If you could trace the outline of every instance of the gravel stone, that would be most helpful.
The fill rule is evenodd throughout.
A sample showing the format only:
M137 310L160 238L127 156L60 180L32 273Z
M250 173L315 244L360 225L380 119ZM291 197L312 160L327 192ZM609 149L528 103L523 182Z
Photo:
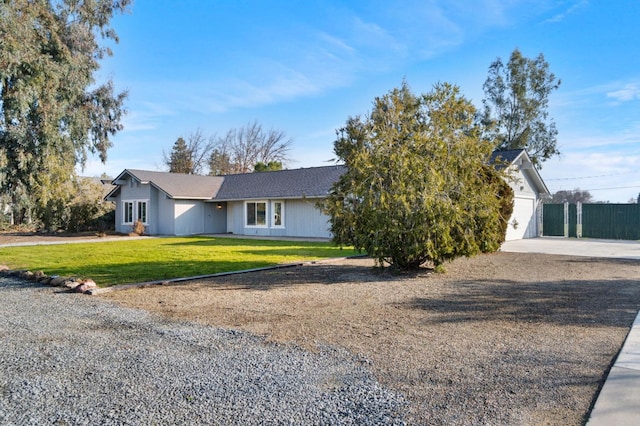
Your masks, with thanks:
M402 413L407 404L403 396L381 386L369 371L366 361L358 359L343 350L325 346L312 353L295 346L271 343L248 333L208 327L192 323L167 320L144 311L124 308L111 303L10 277L1 277L0 285L0 425L54 424L58 425L237 424L353 425L370 424L404 425Z

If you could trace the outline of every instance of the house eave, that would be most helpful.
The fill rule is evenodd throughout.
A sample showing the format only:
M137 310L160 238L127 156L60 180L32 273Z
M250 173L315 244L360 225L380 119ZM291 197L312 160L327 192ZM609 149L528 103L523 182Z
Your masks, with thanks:
M536 192L542 195L550 195L549 191L538 171L533 164L526 150L524 150L512 161L511 166L519 169L522 173L526 173L533 181L536 187Z
M210 197L203 197L183 196L171 196L167 194L168 198L175 200L195 200L208 202L215 201Z
M318 199L327 198L328 194L325 196L321 196L317 195L309 196L304 195L296 196L288 196L268 195L257 197L230 198L216 198L208 199L207 203L208 202L234 202L241 201L264 200L289 200L312 199Z

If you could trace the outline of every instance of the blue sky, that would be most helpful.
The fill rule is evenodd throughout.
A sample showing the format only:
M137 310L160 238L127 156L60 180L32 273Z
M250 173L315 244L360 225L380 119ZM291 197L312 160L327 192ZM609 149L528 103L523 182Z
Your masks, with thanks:
M543 53L553 73L562 80L561 88L551 95L549 112L558 126L558 145L563 156L545 162L541 174L551 191L578 188L590 190L596 200L625 202L640 192L640 2L633 0L520 1L516 0L301 1L207 0L195 1L135 0L131 13L114 18L113 25L122 41L112 47L115 56L104 61L97 80L112 78L118 90L129 90L124 130L114 137L107 164L91 157L82 175L116 175L126 168L162 170L162 151L169 152L175 140L200 128L207 136L223 135L226 131L257 120L266 128L282 129L293 141L288 168L321 166L333 159L335 132L350 116L365 115L371 108L373 99L400 85L404 77L415 93L429 92L437 81L457 84L464 95L480 108L489 65L499 56L506 62L516 46L527 58Z

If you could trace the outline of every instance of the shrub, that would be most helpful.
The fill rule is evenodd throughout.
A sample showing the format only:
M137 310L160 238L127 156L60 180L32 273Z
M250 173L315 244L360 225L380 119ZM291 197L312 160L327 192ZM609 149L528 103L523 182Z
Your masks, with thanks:
M470 102L460 95L457 86L438 84L431 93L415 97L404 83L402 88L393 90L381 98L376 98L372 113L363 119L359 117L349 119L334 144L334 151L348 169L334 186L324 205L330 219L334 241L341 245L352 245L372 256L380 267L387 263L400 270L414 269L429 262L439 271L443 270L443 262L459 257L497 250L504 238L506 223L504 217L511 205L512 192L503 180L502 173L488 165L494 144L481 138L481 129L475 122L476 110Z
M139 220L137 220L132 226L132 233L136 234L140 236L144 234L145 230L145 227L143 223Z

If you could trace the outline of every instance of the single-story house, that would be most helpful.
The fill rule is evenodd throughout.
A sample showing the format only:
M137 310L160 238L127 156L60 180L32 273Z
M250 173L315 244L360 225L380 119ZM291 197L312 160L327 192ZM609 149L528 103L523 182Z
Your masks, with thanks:
M255 236L300 237L319 237L330 238L329 219L317 206L317 202L326 197L332 186L346 170L343 165L328 166L221 176L204 176L126 169L111 182L115 187L104 199L114 202L116 207L115 229L119 232L130 232L134 223L139 220L145 224L146 233L153 235L179 235L228 233ZM507 235L508 239L537 237L537 224L536 213L542 194L549 193L525 151L503 151L500 157L509 163L516 178L511 184L516 194L516 204Z

